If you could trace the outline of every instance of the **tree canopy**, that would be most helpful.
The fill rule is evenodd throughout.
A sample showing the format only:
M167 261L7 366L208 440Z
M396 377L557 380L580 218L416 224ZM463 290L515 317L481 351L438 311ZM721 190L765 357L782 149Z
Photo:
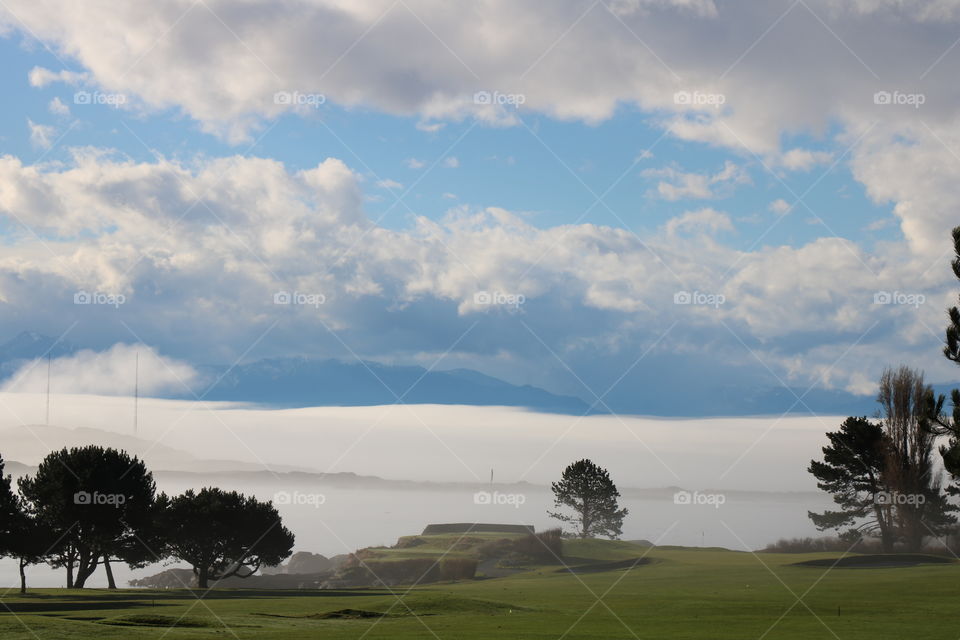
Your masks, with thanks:
M564 471L560 480L551 484L555 499L555 506L571 508L574 513L570 515L562 512L549 512L550 517L575 525L575 535L582 538L605 536L615 539L621 535L623 521L628 512L626 508L619 508L618 499L620 495L608 472L588 459L583 459L569 465Z
M277 565L291 554L294 542L294 535L283 526L279 514L270 502L259 502L253 497L233 491L228 492L217 488L204 488L198 492L190 490L172 499L163 516L164 537L169 555L191 564L200 588L208 588L210 582L233 576L245 578L256 572L262 565Z

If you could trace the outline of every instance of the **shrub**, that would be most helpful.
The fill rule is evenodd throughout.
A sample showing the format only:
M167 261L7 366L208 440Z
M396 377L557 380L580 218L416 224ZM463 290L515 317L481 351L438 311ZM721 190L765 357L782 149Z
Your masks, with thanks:
M477 559L467 558L445 558L441 563L441 580L448 580L473 579L475 576L478 563Z

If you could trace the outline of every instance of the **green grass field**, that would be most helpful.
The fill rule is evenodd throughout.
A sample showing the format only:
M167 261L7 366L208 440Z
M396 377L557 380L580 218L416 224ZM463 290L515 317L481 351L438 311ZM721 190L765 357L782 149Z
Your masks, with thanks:
M577 564L612 562L645 556L651 561L633 568L571 574L551 565L508 577L387 590L302 591L211 590L201 602L192 591L33 590L24 598L11 591L0 599L0 636L3 640L114 638L293 638L435 638L446 639L491 638L711 638L893 639L956 638L960 633L957 593L960 588L960 564L924 565L909 568L853 569L790 566L797 561L832 557L836 554L754 554L710 549L658 548L651 550L624 542L576 541L567 543L565 554ZM428 552L441 543L439 538L420 550Z

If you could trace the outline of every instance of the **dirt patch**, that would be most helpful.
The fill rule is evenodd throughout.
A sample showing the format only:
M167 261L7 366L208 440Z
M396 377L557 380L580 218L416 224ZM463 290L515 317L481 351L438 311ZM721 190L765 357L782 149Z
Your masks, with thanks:
M173 627L180 628L200 628L223 627L220 623L199 618L169 616L165 615L132 615L100 620L99 623L114 626L131 626L150 627L169 628Z
M811 560L795 563L794 566L851 568L893 568L912 567L924 564L950 564L955 561L947 557L919 554L868 554L866 555L855 555L838 558L830 558Z
M386 617L387 614L379 612L347 608L328 612L297 615L290 615L263 613L254 614L266 617L293 619L324 620L333 619L365 619Z

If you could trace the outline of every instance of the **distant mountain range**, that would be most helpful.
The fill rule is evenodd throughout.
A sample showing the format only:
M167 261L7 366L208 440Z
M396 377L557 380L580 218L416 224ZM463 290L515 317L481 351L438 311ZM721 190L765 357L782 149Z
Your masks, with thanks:
M192 364L200 374L195 393L207 400L248 402L279 407L334 406L371 406L401 402L411 404L444 404L522 407L537 411L573 415L615 413L669 417L776 415L789 411L796 414L873 415L878 407L873 397L856 395L838 390L787 388L776 386L743 388L719 379L711 388L691 389L661 381L650 384L650 372L633 372L647 378L641 383L634 377L624 379L617 390L591 409L590 399L557 394L535 386L514 384L470 369L430 371L418 366L401 366L299 357L265 359L235 366ZM0 346L0 382L27 362L48 354L55 359L75 353L80 347L35 332L25 331ZM193 399L192 394L179 390L163 397ZM954 384L933 385L938 393L948 393ZM695 394L697 401L691 403L689 394Z
M223 365L193 365L200 374L195 394L207 400L248 402L285 407L330 406L366 406L390 404L401 401L410 404L445 404L522 407L544 412L572 414L596 413L580 398L554 394L534 386L513 384L469 369L430 371L418 366L393 366L372 362L343 362L332 359L311 359L300 357L266 359L230 367ZM25 331L0 346L0 379L8 378L27 362L47 355L56 358L76 353L80 347L38 333ZM193 395L182 390L164 397L194 399Z

